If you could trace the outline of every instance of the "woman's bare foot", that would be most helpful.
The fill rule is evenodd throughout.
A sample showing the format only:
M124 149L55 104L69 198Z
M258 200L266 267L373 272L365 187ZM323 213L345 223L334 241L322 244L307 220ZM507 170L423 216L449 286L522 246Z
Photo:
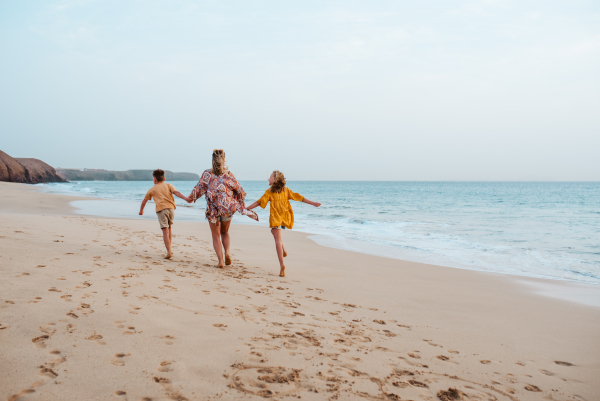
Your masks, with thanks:
M218 264L217 267L218 268L224 268L224 266L223 262L222 262Z
M225 265L231 265L232 261L231 263L231 259L229 255L225 255Z
M173 253L171 253L166 255L163 257L166 259L171 259L173 255Z
M285 266L281 266L280 268L280 272L279 276L281 277L285 277Z

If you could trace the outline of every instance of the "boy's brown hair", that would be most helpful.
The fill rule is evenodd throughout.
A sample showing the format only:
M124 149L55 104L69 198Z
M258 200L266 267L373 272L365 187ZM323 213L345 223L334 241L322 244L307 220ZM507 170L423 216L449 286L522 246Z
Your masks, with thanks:
M156 169L158 170L154 170L152 174L154 178L156 178L157 181L161 182L165 180L165 172L162 170L160 169Z

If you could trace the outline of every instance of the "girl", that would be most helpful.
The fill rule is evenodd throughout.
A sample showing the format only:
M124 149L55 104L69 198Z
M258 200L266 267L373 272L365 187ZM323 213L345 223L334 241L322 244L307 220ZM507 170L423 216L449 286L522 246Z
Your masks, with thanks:
M268 180L270 187L259 200L246 208L250 210L258 206L265 208L268 203L271 202L269 224L275 240L276 249L280 265L280 277L285 277L285 267L283 258L287 256L282 240L281 233L281 229L292 229L294 221L294 217L292 208L289 199L306 203L318 207L322 204L316 202L310 201L299 194L291 191L286 185L286 181L284 175L279 171L274 171L271 175Z

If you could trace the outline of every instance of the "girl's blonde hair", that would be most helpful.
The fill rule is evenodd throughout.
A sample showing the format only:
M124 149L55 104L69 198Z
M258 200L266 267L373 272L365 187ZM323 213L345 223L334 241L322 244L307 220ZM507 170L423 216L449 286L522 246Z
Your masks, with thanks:
M226 165L225 158L225 153L223 149L214 149L212 155L212 171L215 175L220 176L224 174L228 169Z
M286 185L286 180L283 173L279 171L276 170L273 172L274 176L274 181L270 189L272 193L278 193L282 192Z

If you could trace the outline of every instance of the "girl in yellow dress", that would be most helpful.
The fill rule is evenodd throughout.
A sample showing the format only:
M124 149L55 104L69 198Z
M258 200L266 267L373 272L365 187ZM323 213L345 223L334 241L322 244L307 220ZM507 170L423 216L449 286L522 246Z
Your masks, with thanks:
M271 230L275 240L276 249L280 265L280 276L285 278L285 267L283 258L287 256L282 240L281 229L292 229L294 222L293 210L289 201L290 199L303 202L318 207L322 204L306 199L301 195L292 191L286 187L286 181L284 175L279 171L274 171L271 175L268 180L270 187L259 200L246 208L250 210L258 206L265 208L270 201L270 215L269 222Z

